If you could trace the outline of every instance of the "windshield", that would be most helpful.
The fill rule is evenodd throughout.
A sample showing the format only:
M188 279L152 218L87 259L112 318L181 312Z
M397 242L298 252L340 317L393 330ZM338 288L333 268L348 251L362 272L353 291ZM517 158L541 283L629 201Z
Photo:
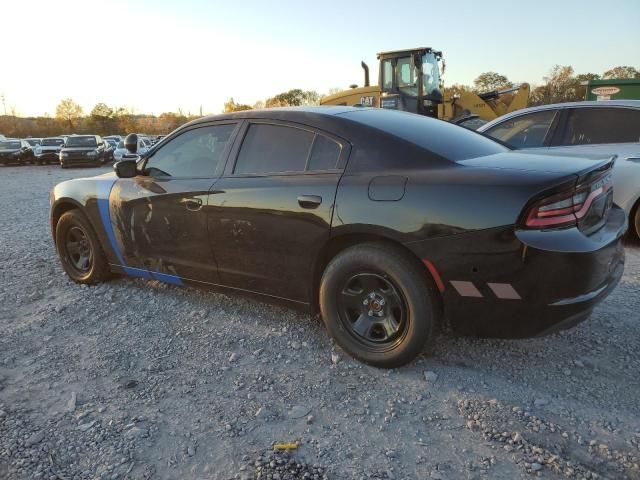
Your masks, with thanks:
M124 146L124 141L120 141L117 146L118 149L122 149L126 148Z
M28 145L35 146L40 145L40 141L35 139L27 139L26 141L30 144Z
M5 142L0 142L0 149L20 149L21 147L20 142L18 141L3 141Z
M51 139L44 139L41 144L43 146L58 146L63 144L65 140L57 138L53 138Z
M67 147L95 147L97 146L95 137L91 136L89 137L83 137L78 136L74 137L68 137L66 144Z
M418 70L415 66L411 56L397 59L397 66L396 70L398 87L404 94L416 97L418 94ZM438 88L440 82L438 61L434 53L426 53L422 58L423 84L423 95L428 95Z

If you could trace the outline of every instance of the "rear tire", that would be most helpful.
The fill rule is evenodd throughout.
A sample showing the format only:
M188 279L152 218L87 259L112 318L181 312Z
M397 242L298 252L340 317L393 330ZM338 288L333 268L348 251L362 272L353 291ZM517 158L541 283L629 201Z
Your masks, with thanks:
M70 210L61 216L56 226L55 235L57 252L64 270L73 281L84 284L92 284L107 280L111 276L106 256L91 225L83 214L78 210Z
M634 230L634 231L636 238L640 239L640 203L639 201L635 208L635 212L632 219L632 223Z
M325 326L338 345L354 357L368 364L383 368L399 367L413 360L433 337L435 325L439 318L439 298L432 280L417 261L401 250L384 244L371 243L353 246L341 252L329 262L322 276L319 297L320 309Z

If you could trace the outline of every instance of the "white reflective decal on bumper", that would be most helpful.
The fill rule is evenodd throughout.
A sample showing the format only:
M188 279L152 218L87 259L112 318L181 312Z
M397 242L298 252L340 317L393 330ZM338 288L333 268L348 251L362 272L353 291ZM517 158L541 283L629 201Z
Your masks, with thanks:
M514 289L511 284L501 283L488 283L488 285L496 296L497 298L502 299L510 299L519 300L522 298Z
M455 289L461 296L470 297L482 298L483 296L473 283L468 281L450 281L451 284Z

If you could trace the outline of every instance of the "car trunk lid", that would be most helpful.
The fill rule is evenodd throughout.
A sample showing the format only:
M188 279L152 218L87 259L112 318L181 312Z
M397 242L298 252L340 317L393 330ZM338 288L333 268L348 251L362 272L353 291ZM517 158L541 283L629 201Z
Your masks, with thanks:
M552 172L562 174L572 174L581 175L593 169L594 168L615 160L615 156L601 156L599 160L592 158L585 158L573 156L548 155L532 152L514 151L487 156L457 161L457 163L464 166L526 171L539 172Z

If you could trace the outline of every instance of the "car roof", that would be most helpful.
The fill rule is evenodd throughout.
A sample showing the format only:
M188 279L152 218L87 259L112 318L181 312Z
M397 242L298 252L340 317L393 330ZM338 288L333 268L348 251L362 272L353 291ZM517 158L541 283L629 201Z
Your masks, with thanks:
M309 117L309 115L316 116L334 116L362 109L362 107L330 106L302 106L300 107L284 107L246 110L242 111L207 116L194 120L189 124L211 121L230 119L258 118L277 119L284 119L292 121L299 121Z
M591 101L567 102L534 106L508 113L489 122L479 127L477 131L482 132L496 125L512 118L529 113L540 111L571 108L583 108L587 107L591 108L595 107L598 108L615 107L640 108L640 100L626 99L619 100Z

